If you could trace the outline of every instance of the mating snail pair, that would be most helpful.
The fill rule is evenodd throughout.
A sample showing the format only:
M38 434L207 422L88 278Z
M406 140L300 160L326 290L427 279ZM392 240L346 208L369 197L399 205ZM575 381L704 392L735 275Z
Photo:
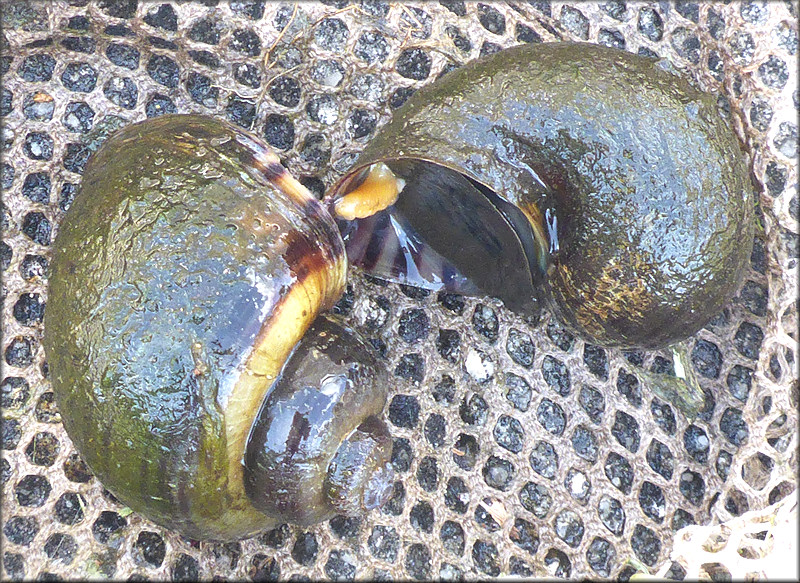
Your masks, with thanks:
M88 163L80 191L61 226L54 248L45 336L52 381L67 432L97 477L124 503L158 523L196 539L237 539L284 521L311 525L338 513L353 514L381 505L392 491L391 438L380 416L386 400L388 377L363 341L344 324L323 314L343 293L348 260L382 277L419 286L498 296L512 309L525 313L534 301L545 301L565 323L589 341L608 346L660 347L693 334L721 309L737 288L753 242L754 198L739 145L711 99L650 59L592 45L565 43L521 46L472 62L415 93L367 146L355 166L320 203L292 178L257 137L225 122L200 116L166 116L126 127L105 142Z

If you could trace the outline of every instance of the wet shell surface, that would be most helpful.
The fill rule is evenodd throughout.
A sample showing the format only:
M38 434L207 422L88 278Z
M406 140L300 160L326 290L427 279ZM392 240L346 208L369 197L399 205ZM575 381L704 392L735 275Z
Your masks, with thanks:
M606 346L657 348L692 335L721 310L738 287L752 247L755 197L744 156L729 123L712 96L699 92L662 62L609 48L575 42L518 46L471 62L416 92L367 146L354 167L327 195L331 211L356 205L349 198L384 201L360 206L376 212L338 215L351 262L378 276L424 287L498 296L515 311L535 312L537 300L545 300L563 321L588 340ZM387 188L375 186L376 169L386 167L402 188L395 201L383 195Z
M98 478L124 503L157 522L193 538L236 539L284 521L315 522L342 510L326 500L326 472L339 444L351 437L370 446L357 457L346 453L336 458L339 466L367 458L378 473L388 463L387 432L377 420L386 399L385 375L362 342L343 324L325 321L313 324L319 313L332 306L345 288L346 261L340 236L330 216L254 136L228 123L203 116L166 116L126 127L106 141L88 163L80 190L55 240L44 340L54 389L67 433ZM255 419L271 437L270 448L282 456L277 471L285 471L305 497L302 504L270 502L255 509L244 480L258 481L262 466L249 467L243 462ZM279 413L261 407L285 366L301 369L294 380L317 404L268 401ZM378 481L365 497L385 499L385 483ZM364 484L345 505L351 511L359 508ZM266 490L260 498L298 494ZM334 353L324 349L325 343L347 346ZM272 425L264 417L289 424L287 429ZM366 420L366 437L356 430ZM331 420L333 410L345 420ZM321 424L310 437L308 428ZM310 327L314 337L303 339Z

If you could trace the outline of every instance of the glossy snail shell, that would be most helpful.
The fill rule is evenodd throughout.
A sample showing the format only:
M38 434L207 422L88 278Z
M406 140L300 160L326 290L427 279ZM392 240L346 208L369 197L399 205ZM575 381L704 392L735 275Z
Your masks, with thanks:
M239 539L284 521L310 525L338 513L352 513L381 504L391 491L390 438L380 416L386 400L387 375L355 332L334 319L317 315L334 305L344 290L347 265L341 238L330 216L255 136L228 123L203 116L170 115L127 126L107 140L88 162L81 188L60 227L54 247L44 339L52 382L65 427L79 452L103 484L126 505L163 525L196 539Z
M367 145L352 170L332 187L327 197L330 211L338 216L351 262L381 277L418 286L498 296L514 311L534 312L538 298L547 302L560 319L589 341L606 346L658 348L691 335L707 323L734 294L748 260L753 240L754 192L739 144L712 96L695 91L687 81L655 60L600 46L576 43L521 45L469 63L417 91ZM385 185L400 180L401 189Z

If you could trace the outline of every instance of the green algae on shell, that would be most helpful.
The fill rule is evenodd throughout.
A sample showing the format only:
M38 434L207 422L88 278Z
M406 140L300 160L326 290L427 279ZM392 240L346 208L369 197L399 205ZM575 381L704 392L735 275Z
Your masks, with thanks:
M53 387L67 432L97 478L125 504L158 523L192 538L228 540L245 537L293 516L272 516L254 507L245 491L243 458L256 415L287 360L316 359L297 345L318 314L335 303L344 290L346 267L343 245L335 224L319 203L282 168L277 157L254 136L228 123L203 116L175 114L128 126L108 139L88 162L79 192L61 225L54 245L44 339ZM366 347L357 340L355 364L369 396L363 409L346 411L349 423L379 415L386 400L385 374L370 356L357 357ZM315 474L300 486L321 491L327 486ZM317 516L331 516L339 511L329 504L323 508L303 509ZM338 331L346 341L352 338L342 327L329 324L322 328L328 336ZM332 459L331 441L348 439L348 434L327 438L325 455ZM322 456L296 435L292 447L304 446L313 455ZM382 450L373 465L388 464L388 453ZM316 417L299 410L298 417L313 425ZM325 394L333 408L340 394ZM325 368L310 367L320 377Z

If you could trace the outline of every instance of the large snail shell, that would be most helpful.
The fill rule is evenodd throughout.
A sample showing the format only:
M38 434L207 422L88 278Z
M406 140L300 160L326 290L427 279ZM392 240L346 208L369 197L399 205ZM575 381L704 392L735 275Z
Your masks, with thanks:
M562 43L518 46L470 63L417 91L366 147L354 168L328 194L334 212L350 194L369 199L378 190L378 174L396 182L400 194L356 217L339 212L350 261L386 278L422 286L499 296L514 310L527 311L537 296L546 298L559 316L582 336L601 345L658 347L693 334L718 312L734 293L749 257L753 236L754 194L740 147L727 121L722 118L713 97L701 93L654 60L595 45Z
M82 456L105 486L132 509L191 538L236 539L290 519L291 515L272 516L255 507L245 491L243 459L252 427L266 395L288 359L317 358L295 347L320 312L332 306L343 291L347 269L343 246L334 222L317 201L284 170L277 158L253 136L228 123L201 116L166 116L126 127L106 141L87 164L80 192L62 223L54 247L44 339L53 386L66 429ZM380 412L385 401L385 374L367 357L353 365L369 370L360 376L370 400L366 412L352 406L346 413L351 420L368 420ZM330 442L347 441L349 428L345 423L337 434L326 438ZM316 515L332 515L337 509L329 504ZM330 336L343 328L330 323L324 333ZM375 465L387 462L385 451Z

